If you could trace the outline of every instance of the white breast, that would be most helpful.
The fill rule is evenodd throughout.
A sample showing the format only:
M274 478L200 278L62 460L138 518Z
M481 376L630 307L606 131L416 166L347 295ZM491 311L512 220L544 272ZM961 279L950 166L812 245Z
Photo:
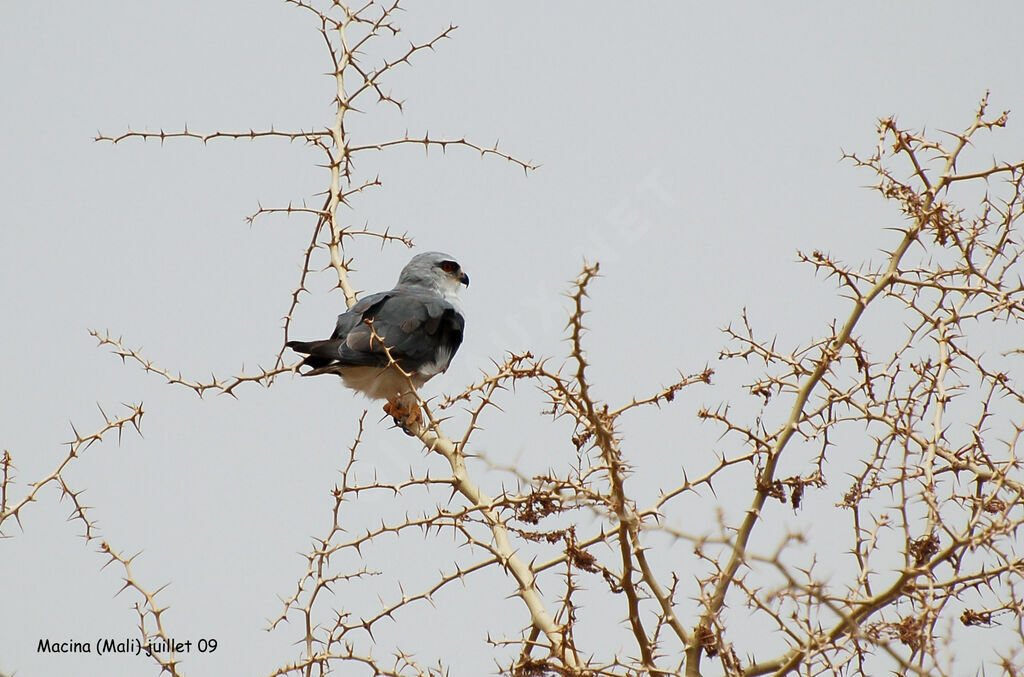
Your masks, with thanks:
M341 374L344 384L349 388L361 393L371 399L391 399L408 393L410 389L408 379L394 368L365 367L347 367ZM412 375L412 382L418 389L429 377L424 378L418 375Z
M433 376L446 370L450 364L452 357L452 351L447 346L442 346L439 351L436 359L432 362L423 364L418 371L424 382Z

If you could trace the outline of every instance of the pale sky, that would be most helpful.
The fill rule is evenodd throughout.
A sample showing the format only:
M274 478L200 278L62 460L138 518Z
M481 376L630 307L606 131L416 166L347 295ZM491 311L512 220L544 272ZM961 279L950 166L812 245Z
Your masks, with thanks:
M1011 109L1010 126L977 156L1024 157L1024 99L1020 37L1024 8L1018 3L651 3L411 2L401 21L404 39L419 42L455 23L453 37L393 73L386 87L406 102L404 113L372 108L351 122L355 142L370 143L409 134L471 139L542 166L528 175L505 162L452 147L445 155L404 148L364 159L358 170L385 185L355 200L346 221L410 234L416 250L365 239L351 244L356 289L389 289L412 253L437 249L455 255L469 275L466 341L449 371L426 386L428 396L458 392L509 349L565 358L566 290L585 259L600 262L603 276L591 286L588 346L598 396L620 403L708 365L724 370L715 388L691 388L667 409L638 413L623 429L639 502L646 505L692 455L709 454L721 432L697 421L696 409L732 398L757 375L716 364L724 327L744 309L764 334L803 344L848 310L830 282L796 262L796 250L825 249L850 262L878 257L902 217L868 189L873 177L839 160L843 150L871 153L877 118L895 114L906 126L951 129L966 126L986 89L994 110ZM92 138L133 128L202 131L323 128L332 120L330 64L312 16L283 2L6 2L0 8L0 83L3 318L0 441L18 466L16 494L54 469L74 433L93 431L124 402L145 404L142 432L93 446L66 472L110 544L135 559L139 582L162 591L171 635L219 640L215 654L188 656L182 670L189 675L267 674L298 656L299 625L264 631L305 568L300 553L330 526L331 490L362 411L368 409L361 475L398 478L440 462L381 419L380 409L329 380L281 377L272 388L242 387L237 398L194 395L97 348L87 330L110 331L162 367L196 380L272 363L311 227L306 216L246 218L259 208L318 202L328 178L314 149L277 140L105 144ZM54 487L47 487L0 542L0 672L20 675L158 674L143 658L37 655L37 640L133 636L138 622L117 570L80 537ZM492 572L447 591L381 632L381 655L395 635L427 665L441 658L459 676L495 671L486 635L516 634L529 620L510 580ZM523 387L488 419L477 450L498 466L519 463L528 475L565 461L566 427L542 416L543 398ZM418 591L437 570L480 556L434 536L385 542L366 558L388 575L342 600L356 608L396 594L396 579ZM345 304L328 271L314 278L294 320L294 338L323 338ZM351 507L354 526L418 511L437 502L418 494L410 499L370 494ZM479 467L480 482L494 494L510 477ZM779 514L791 526L830 530L786 509ZM730 504L726 491L717 500L727 514L741 513L749 498Z

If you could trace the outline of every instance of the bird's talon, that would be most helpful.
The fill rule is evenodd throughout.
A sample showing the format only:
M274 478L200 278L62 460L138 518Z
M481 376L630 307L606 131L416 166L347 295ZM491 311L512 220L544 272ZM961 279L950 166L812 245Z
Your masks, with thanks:
M407 435L414 436L413 426L418 427L422 421L422 416L420 412L419 407L415 405L411 408L407 408L403 406L398 402L389 400L382 406L385 413L392 417L396 425L400 427Z

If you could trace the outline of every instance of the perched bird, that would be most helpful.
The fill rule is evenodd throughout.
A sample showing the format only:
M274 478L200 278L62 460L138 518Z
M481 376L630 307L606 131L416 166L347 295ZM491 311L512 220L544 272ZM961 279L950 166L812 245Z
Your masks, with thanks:
M300 365L310 368L302 375L338 374L346 386L372 399L387 399L384 409L410 435L410 426L419 423L421 416L416 396L410 386L420 387L435 375L446 370L462 342L465 323L461 302L457 294L462 285L469 286L469 278L453 257L438 251L415 255L401 272L396 286L391 290L366 296L339 316L333 333L329 339L315 341L288 341L287 346L306 356Z

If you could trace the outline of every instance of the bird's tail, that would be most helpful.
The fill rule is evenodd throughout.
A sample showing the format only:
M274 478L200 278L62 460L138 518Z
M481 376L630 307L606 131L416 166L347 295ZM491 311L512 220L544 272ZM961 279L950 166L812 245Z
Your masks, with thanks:
M302 341L288 341L285 345L295 351L302 354L309 354L318 343L322 343L322 341L312 341L308 342Z
M286 347L306 356L300 366L310 367L313 371L336 364L338 355L339 339L328 339L313 341L290 341L286 343ZM308 372L304 375L311 375L312 372Z

